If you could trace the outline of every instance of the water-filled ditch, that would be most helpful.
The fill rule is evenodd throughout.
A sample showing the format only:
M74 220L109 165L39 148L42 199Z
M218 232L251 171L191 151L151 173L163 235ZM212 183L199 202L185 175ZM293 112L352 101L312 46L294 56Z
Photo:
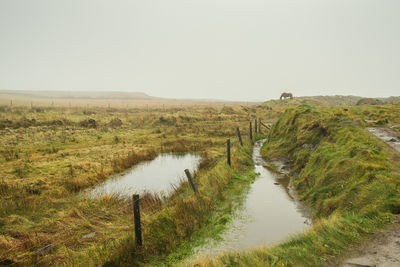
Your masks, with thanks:
M265 140L261 140L255 143L253 151L253 159L255 166L255 172L260 174L252 185L243 203L234 216L232 222L227 227L218 240L214 239L207 240L204 245L195 248L194 257L213 255L229 251L238 251L260 246L276 244L293 234L300 232L307 228L310 223L310 213L306 207L296 200L295 196L289 187L289 177L285 174L273 172L266 168L267 164L262 158L260 151Z
M238 251L260 246L275 244L294 234L307 228L310 222L310 214L305 206L298 202L289 186L289 177L285 174L273 172L267 168L268 164L263 160L260 151L265 140L261 140L255 143L252 156L255 166L255 172L260 174L252 184L242 203L235 213L232 220L218 239L210 238L202 246L195 248L194 257L217 254L229 251ZM130 196L134 193L139 193L145 191L168 194L184 177L184 169L188 169L192 172L197 169L201 156L194 154L161 154L153 160L140 163L121 175L113 177L91 190L91 195L98 196L105 194L117 194Z

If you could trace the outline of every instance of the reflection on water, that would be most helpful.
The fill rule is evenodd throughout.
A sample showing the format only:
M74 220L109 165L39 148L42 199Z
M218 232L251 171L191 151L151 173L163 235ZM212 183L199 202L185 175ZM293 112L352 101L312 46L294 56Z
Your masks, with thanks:
M92 195L97 196L104 194L112 194L129 195L140 192L146 191L158 193L168 193L172 190L172 186L178 184L180 180L184 178L184 169L188 169L192 172L197 169L201 156L194 154L185 154L181 155L177 154L161 154L153 160L139 163L123 175L108 179L106 182L94 188L91 192Z
M257 179L251 186L242 208L239 209L232 222L228 225L226 230L222 235L222 241L211 240L204 246L195 249L195 256L202 256L230 251L244 250L253 247L276 244L292 234L299 232L307 228L310 216L306 208L293 198L288 187L289 177L273 173L264 167L267 163L261 158L260 150L264 140L260 140L255 144L253 152L253 160L255 164L255 172L260 173Z

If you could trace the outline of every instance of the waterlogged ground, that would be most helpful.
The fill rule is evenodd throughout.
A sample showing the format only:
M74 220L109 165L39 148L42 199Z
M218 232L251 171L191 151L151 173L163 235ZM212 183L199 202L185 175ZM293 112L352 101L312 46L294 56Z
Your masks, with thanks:
M173 186L177 186L181 179L184 179L184 170L188 169L192 172L196 170L201 159L201 156L196 154L161 154L154 159L154 160L142 162L138 164L124 174L108 179L106 182L94 188L91 192L92 195L99 196L106 194L112 195L113 194L126 195L130 196L134 193L139 193L145 191L157 193L169 193L173 188Z
M262 158L260 152L264 139L255 144L253 152L253 160L255 164L255 172L260 174L257 179L252 185L246 197L242 207L237 211L232 222L228 226L226 230L218 241L213 239L208 240L204 245L195 249L194 258L217 254L229 251L242 251L251 248L267 245L272 245L278 243L291 235L302 231L308 227L310 215L306 208L299 203L292 195L288 187L289 179L286 175L273 173L266 168L267 164Z

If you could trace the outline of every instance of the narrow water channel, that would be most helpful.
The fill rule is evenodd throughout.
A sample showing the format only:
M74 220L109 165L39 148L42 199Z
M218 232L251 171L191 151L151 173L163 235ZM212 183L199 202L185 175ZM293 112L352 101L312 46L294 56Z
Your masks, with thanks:
M201 156L196 154L161 154L154 159L154 160L141 162L123 174L110 178L103 183L91 190L90 194L93 196L100 196L104 194L114 194L131 196L132 194L147 191L155 193L164 193L168 194L184 177L184 170L188 169L192 172L196 170L201 159Z
M260 174L256 180L252 185L242 206L235 215L233 220L222 234L222 241L210 240L204 245L195 249L194 257L213 255L229 251L238 251L266 245L272 245L278 243L291 235L302 231L307 228L310 222L310 214L307 209L295 199L289 187L289 178L285 175L271 172L266 168L267 164L262 158L260 151L265 140L261 140L255 143L253 153L253 159L255 166L255 172Z

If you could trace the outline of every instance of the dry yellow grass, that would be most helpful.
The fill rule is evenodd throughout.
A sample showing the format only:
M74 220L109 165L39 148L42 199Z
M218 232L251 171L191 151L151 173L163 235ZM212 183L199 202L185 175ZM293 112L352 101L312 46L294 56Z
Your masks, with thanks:
M253 120L256 116L268 119L270 111L262 107L224 106L199 106L154 108L149 111L145 108L125 108L91 107L87 108L49 107L14 107L2 106L0 110L0 178L0 261L31 262L32 260L44 264L50 261L61 262L72 258L75 253L94 249L107 240L118 240L132 230L131 208L128 200L113 196L106 196L101 199L89 199L82 196L81 191L103 181L113 174L118 173L143 160L152 159L159 153L173 151L179 152L192 151L207 154L202 164L209 165L225 151L225 142L228 137L235 138L235 127L240 126L243 132L247 131L249 120ZM58 248L51 251L50 256L42 257L33 256L37 249L53 243ZM150 197L144 208L148 210L160 209L162 205L159 200ZM92 232L96 232L95 237L87 239L81 237Z

